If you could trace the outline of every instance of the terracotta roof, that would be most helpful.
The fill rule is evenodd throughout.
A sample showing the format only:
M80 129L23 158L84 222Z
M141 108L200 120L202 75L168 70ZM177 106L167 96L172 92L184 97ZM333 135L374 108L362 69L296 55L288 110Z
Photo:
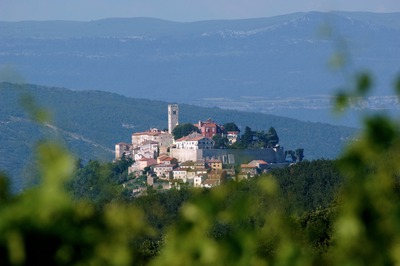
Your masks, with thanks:
M131 134L134 136L139 136L144 135L153 136L161 134L157 132L139 132Z
M141 135L156 136L165 134L169 134L168 133L160 131L146 131L144 132L137 132L132 134L132 136L141 136Z
M241 168L257 168L257 166L255 166L247 164L241 164Z
M217 159L209 159L211 160L206 160L206 163L222 163L222 161Z
M158 157L159 160L163 160L167 158L168 158L170 157L166 155L162 155Z
M205 138L204 136L199 133L195 133L197 132L193 133L184 137L180 138L181 139L176 140L176 142L187 141L194 141L199 140Z
M184 166L194 166L195 163L192 161L186 161L184 162L183 162L179 165Z
M203 136L199 136L197 137L187 138L187 137L180 139L179 139L175 142L190 141L198 141L202 139L208 139L208 138Z
M149 158L141 158L143 159L139 159L139 161L153 161L154 160L155 162L155 159Z
M253 160L252 162L256 162L260 164L269 164L263 160ZM250 162L251 163L251 162Z

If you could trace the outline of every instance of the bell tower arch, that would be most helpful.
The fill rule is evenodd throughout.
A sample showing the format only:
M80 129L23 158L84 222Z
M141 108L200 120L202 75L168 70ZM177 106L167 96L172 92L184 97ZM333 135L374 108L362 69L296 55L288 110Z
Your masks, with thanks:
M169 104L168 107L168 131L171 135L173 130L178 124L179 122L179 111L178 104Z

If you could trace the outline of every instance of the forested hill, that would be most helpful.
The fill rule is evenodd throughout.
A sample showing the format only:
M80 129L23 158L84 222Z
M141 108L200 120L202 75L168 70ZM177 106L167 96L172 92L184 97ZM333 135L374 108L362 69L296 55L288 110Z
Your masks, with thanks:
M112 93L96 91L74 91L62 88L47 87L34 85L18 85L7 83L0 83L0 169L14 177L29 171L31 151L36 141L42 138L55 136L63 141L76 156L84 160L95 159L112 160L114 144L122 141L130 143L130 137L133 132L143 131L155 127L162 129L167 128L167 102L130 98ZM305 159L328 158L334 158L340 153L343 145L357 133L355 129L320 123L303 122L287 118L263 114L224 110L216 108L203 108L184 104L180 104L180 122L196 122L210 118L221 124L234 121L242 130L247 126L254 130L268 130L272 125L276 130L280 139L280 144L287 149L305 148ZM38 104L51 112L52 120L47 126L40 126L31 120L22 106L21 99L26 99L26 95L32 96Z

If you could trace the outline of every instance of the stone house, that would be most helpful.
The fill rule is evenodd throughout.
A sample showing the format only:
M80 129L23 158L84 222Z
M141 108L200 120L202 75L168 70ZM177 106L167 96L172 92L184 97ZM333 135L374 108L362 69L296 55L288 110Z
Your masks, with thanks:
M168 156L162 155L164 156L161 156L157 158L157 162L160 164L164 164L171 165L179 163L177 162L179 161L175 158Z
M131 138L133 147L140 147L144 142L149 141L153 141L158 143L159 153L163 153L167 152L168 148L172 146L173 142L173 137L170 133L153 128L148 131L143 132L139 132L132 134Z
M263 160L253 160L247 164L250 166L256 166L259 170L263 172L264 171L266 171L268 167L268 163Z
M200 131L203 136L211 139L213 137L218 134L221 134L222 132L221 127L213 121L210 119L206 120L208 121L199 121L198 124L195 124Z
M138 160L133 164L133 165L128 168L128 174L135 172L142 171L147 167L149 167L157 164L157 162L155 159L151 158L143 158Z
M227 176L227 172L225 170L219 169L212 169L207 175L207 179L218 180L217 184L219 185L224 182L226 181Z
M187 181L187 174L188 170L183 168L177 168L172 171L173 173L173 179L176 180L182 180L185 184Z
M207 160L206 159L205 164L212 169L221 169L223 168L223 164L221 160L213 159L209 159L211 160Z
M154 172L157 176L158 177L162 179L168 179L168 180L172 178L173 177L172 172L176 165L160 164L158 164L154 166L153 169Z
M132 152L133 147L132 144L122 142L115 144L115 160L119 160L125 153L125 156L128 156L132 158L132 157L133 150Z
M195 169L195 163L192 161L186 161L179 164L180 169L181 168L188 169Z
M245 164L241 164L241 174L245 173L249 177L253 177L258 174L258 167L253 165Z

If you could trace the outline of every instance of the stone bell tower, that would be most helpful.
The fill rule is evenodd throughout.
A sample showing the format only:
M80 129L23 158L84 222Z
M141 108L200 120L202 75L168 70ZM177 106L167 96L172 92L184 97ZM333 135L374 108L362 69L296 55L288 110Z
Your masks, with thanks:
M168 107L168 131L171 135L173 130L178 124L179 122L179 112L178 105L176 104L169 104Z

